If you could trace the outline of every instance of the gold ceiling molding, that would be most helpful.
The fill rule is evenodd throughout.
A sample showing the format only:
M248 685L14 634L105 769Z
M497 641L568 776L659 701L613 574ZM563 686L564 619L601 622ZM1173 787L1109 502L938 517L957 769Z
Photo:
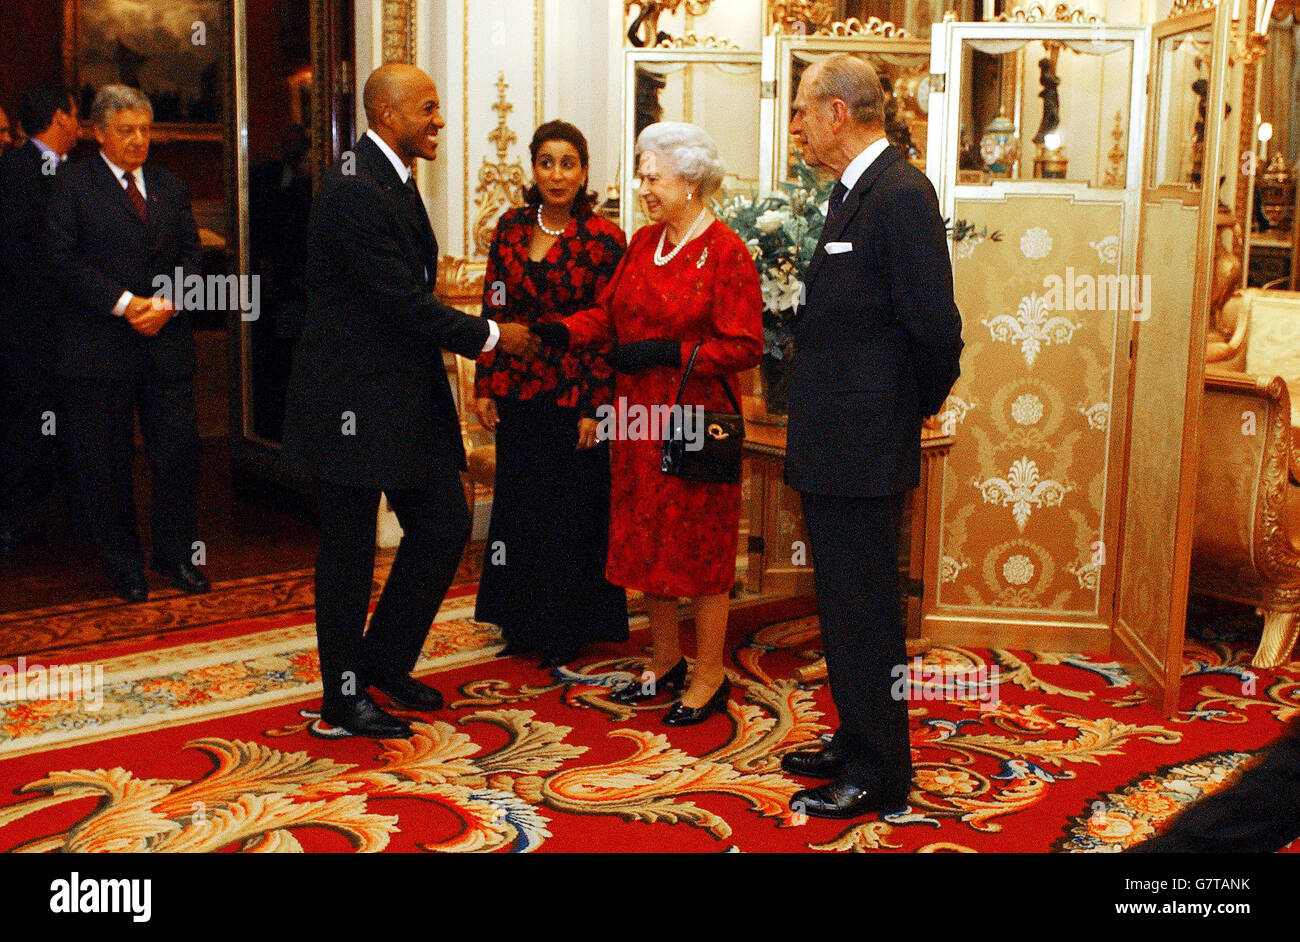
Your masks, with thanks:
M698 36L692 31L688 31L681 37L671 37L658 43L654 48L665 49L676 49L697 48L738 50L740 46L726 39L709 34L703 37Z
M1171 19L1184 14L1213 9L1216 4L1217 0L1174 0L1167 18Z
M889 21L885 21L875 17L869 17L865 22L852 17L842 22L837 22L824 29L819 31L819 35L843 36L863 36L870 35L897 38L908 38L906 31L902 28Z
M497 101L491 106L498 116L497 126L487 135L489 141L495 145L497 153L496 163L485 156L478 177L476 209L471 229L474 247L479 254L486 255L489 250L497 217L505 207L522 205L526 182L524 166L517 160L507 160L509 149L517 140L515 133L507 126L506 119L513 106L506 98L506 90L509 86L501 72L495 85L498 91Z
M382 54L384 63L393 62L415 63L415 23L414 0L383 0L382 15Z
M800 36L879 36L893 38L909 38L906 30L889 21L872 16L864 20L854 17L841 21L833 21L832 5L824 0L793 0L789 3L779 0L771 5L768 19L769 31L775 35L786 34Z
M774 0L769 7L767 20L769 32L777 34L784 33L799 35L814 33L830 25L834 19L834 4L828 0Z
M1004 22L1053 22L1091 24L1097 24L1101 22L1098 17L1083 10L1064 3L1058 3L1049 8L1036 3L1026 7L1017 9L998 15L997 20Z
M625 24L629 24L625 34L631 44L639 48L660 46L658 23L661 16L666 13L672 15L683 7L688 16L701 16L707 12L713 0L624 0ZM634 18L631 11L634 7L638 10Z

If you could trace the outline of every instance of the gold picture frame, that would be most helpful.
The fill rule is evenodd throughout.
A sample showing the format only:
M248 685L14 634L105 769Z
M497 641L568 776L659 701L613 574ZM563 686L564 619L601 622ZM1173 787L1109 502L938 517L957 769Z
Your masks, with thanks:
M155 113L152 140L162 143L170 141L222 141L221 113L223 105L222 70L229 51L229 0L160 0L151 7L152 18L148 23L125 16L119 0L63 0L63 76L81 111L83 136L89 138L89 106L95 88L114 81L138 87L150 97ZM157 80L166 75L166 86Z

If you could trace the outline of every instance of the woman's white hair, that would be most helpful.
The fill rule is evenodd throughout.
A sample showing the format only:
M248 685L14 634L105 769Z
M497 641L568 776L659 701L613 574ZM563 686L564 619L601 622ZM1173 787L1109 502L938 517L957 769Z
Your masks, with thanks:
M669 158L675 166L678 174L689 183L699 185L701 198L707 197L720 187L725 174L725 166L720 157L716 143L703 129L693 124L681 122L658 122L643 129L636 140L635 153L638 165L642 152L650 152Z

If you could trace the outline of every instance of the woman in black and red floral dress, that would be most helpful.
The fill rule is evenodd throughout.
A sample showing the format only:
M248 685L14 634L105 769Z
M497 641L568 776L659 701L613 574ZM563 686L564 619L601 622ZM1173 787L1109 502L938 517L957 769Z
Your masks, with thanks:
M571 353L550 349L528 361L492 350L478 357L474 406L483 425L496 433L497 464L493 503L475 618L501 626L509 654L540 653L543 667L559 667L590 642L627 640L626 592L605 579L610 490L609 445L596 439L596 409L612 399L613 375L599 348ZM556 320L593 305L614 272L627 244L621 229L591 212L594 196L587 189L588 144L578 128L554 120L537 128L530 146L535 184L525 193L525 205L506 212L499 220L488 258L483 297L483 314L497 321L529 324Z

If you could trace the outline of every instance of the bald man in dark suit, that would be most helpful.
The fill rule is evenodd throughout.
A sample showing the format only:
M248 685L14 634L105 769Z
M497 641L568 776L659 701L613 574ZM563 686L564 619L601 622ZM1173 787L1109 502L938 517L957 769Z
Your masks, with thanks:
M379 708L366 693L372 687L402 707L427 711L442 707L440 692L410 676L470 534L471 521L458 473L466 467L459 420L442 360L444 348L469 359L497 345L515 356L536 353L537 343L524 325L495 323L442 305L433 295L439 248L409 168L416 157L433 160L442 121L435 83L415 66L390 62L372 73L363 92L369 130L326 176L314 201L309 227L307 269L308 311L289 386L284 443L285 456L314 481L321 521L321 546L316 565L316 619L323 688L321 720L350 734L386 738L410 737L410 725ZM386 494L404 532L390 574L367 629L366 616L373 576L377 512L381 494Z

